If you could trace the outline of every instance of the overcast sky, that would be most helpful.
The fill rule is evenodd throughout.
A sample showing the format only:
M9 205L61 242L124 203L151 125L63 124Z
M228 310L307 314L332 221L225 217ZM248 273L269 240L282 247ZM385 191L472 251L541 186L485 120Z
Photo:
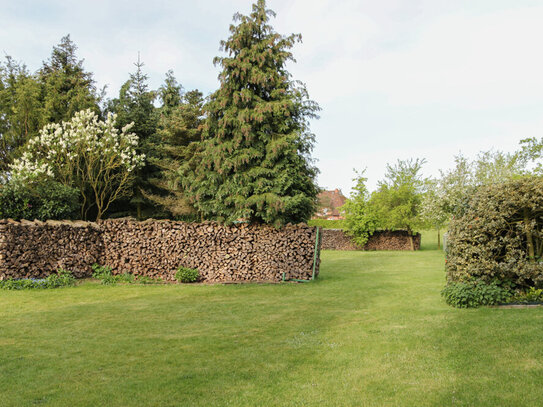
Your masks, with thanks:
M322 106L321 119L311 125L318 141L314 153L320 169L319 184L330 189L339 187L347 194L352 186L353 170L366 168L371 188L383 176L386 162L413 157L424 157L428 160L423 173L430 176L452 166L454 155L460 152L473 158L478 151L493 148L513 152L521 138L543 135L543 54L540 47L543 34L543 1L527 0L269 0L267 5L278 13L272 24L282 34L301 33L304 41L293 50L298 63L289 67L294 77L306 83L311 96ZM78 55L85 60L84 68L93 72L99 86L108 85L110 96L116 96L122 83L126 80L140 51L152 88L160 86L166 71L172 68L185 89L198 88L206 94L216 90L218 70L212 64L213 57L219 54L219 41L227 37L234 12L250 13L252 2L247 0L109 1L26 1L0 0L0 51L26 63L32 71L38 69L62 36L69 33L79 48Z

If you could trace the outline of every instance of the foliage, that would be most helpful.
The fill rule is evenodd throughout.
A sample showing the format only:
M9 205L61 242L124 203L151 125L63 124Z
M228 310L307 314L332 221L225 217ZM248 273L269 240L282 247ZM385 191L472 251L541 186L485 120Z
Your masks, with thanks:
M531 172L535 175L543 176L543 136L540 140L534 137L530 138L521 140L521 149L519 153L522 157L525 160L529 163L533 164L533 169L532 167Z
M22 182L13 180L0 187L0 219L12 218L16 220L25 219L32 220L37 219L43 221L49 219L74 219L78 217L80 208L79 199L79 190L59 183L54 181L45 181L41 180Z
M410 235L410 242L413 251L414 249L414 244L412 236L417 228L421 226L420 209L424 182L419 172L426 161L425 159L411 160L399 160L393 165L387 164L387 170L385 175L385 179L379 182L379 187L371 196L368 203L368 212L372 214L376 220L376 228L387 230L393 230L402 229L407 230Z
M543 303L543 289L540 288L538 289L534 287L530 287L527 291L519 291L514 294L509 300L510 303L530 304L531 303Z
M125 273L117 275L113 275L111 267L107 266L103 266L96 264L92 265L93 272L92 276L96 279L100 280L101 284L108 285L114 285L118 283L134 283L135 279L133 275L129 273Z
M91 208L96 212L96 219L100 219L114 201L128 193L133 177L134 171L142 165L145 156L137 153L138 137L129 131L131 126L126 126L119 132L115 127L116 116L110 114L105 121L101 121L91 110L77 112L72 120L58 124L48 124L40 131L40 135L29 140L21 157L10 166L13 178L19 182L31 182L35 180L49 179L58 181L64 185L77 188L82 196L81 215L85 220Z
M437 240L438 250L441 246L441 239L440 232L448 223L450 216L443 208L439 187L439 180L429 178L425 180L424 193L422 194L420 208L420 222L421 226L435 229L437 233L438 242Z
M195 215L195 210L181 186L179 175L180 166L184 163L188 163L192 157L202 136L203 114L203 94L197 90L190 91L182 95L177 95L181 90L170 71L165 84L160 90L160 94L163 101L157 131L153 138L153 147L148 153L148 162L158 169L148 181L156 191L152 193L146 192L145 197L154 203L164 208L169 215L177 218Z
M475 308L480 306L493 305L498 305L507 302L512 296L511 288L502 286L499 282L495 280L488 283L482 280L471 280L464 282L450 282L442 291L442 295L445 299L446 303L457 308Z
M378 222L377 216L369 205L369 193L365 184L367 180L364 176L365 169L354 178L356 184L350 197L342 207L342 212L345 217L344 223L346 232L350 235L355 243L362 247L366 244L369 238L377 228Z
M75 279L71 272L63 269L59 269L56 274L50 274L47 278L39 279L10 279L0 280L0 289L11 290L34 289L46 289L57 288L75 285Z
M97 92L92 74L83 69L83 60L78 60L76 53L77 47L67 34L58 45L54 47L49 60L44 62L42 67L37 76L41 85L43 98L42 105L44 117L47 122L56 123L70 120L78 111L90 109L96 114L100 113L99 104L101 97Z
M115 113L117 117L116 126L120 130L133 123L132 131L136 134L140 141L136 148L138 154L147 159L154 145L153 137L157 129L158 117L154 102L157 96L156 92L149 89L147 75L142 72L144 64L140 59L138 53L138 59L135 65L137 70L129 75L129 80L124 83L120 90L119 97L109 102L108 111ZM153 185L149 185L149 180L157 170L148 161L144 161L142 166L137 169L129 203L131 208L135 208L137 218L142 219L144 209L150 209L153 216L153 208L148 208L149 203L144 196L145 191L151 189ZM152 190L147 192L152 193Z
M318 190L315 181L317 171L310 158L315 136L309 131L309 120L316 117L318 105L309 99L304 85L292 79L286 68L287 63L294 60L290 49L301 40L300 35L283 36L275 32L269 22L274 13L266 8L265 0L258 0L249 16L237 14L233 18L239 24L230 26L230 37L220 43L227 56L215 58L215 63L223 68L219 76L220 88L212 94L206 107L207 118L202 142L192 161L184 166L182 172L183 185L196 208L204 217L228 223L241 219L278 225L307 221L314 212Z
M339 220L317 219L312 219L307 222L308 226L316 226L328 229L344 229L345 227L345 220Z
M190 283L195 282L198 280L199 276L199 272L197 269L193 269L184 267L179 267L176 273L175 278L178 282L185 283Z
M18 157L22 146L32 137L38 134L39 130L45 123L44 114L41 99L41 87L37 79L29 73L24 65L16 62L7 55L5 64L0 64L0 176L5 175L14 159Z
M543 286L543 177L526 177L519 179L480 187L467 203L462 215L454 218L450 223L448 233L447 264L448 280L452 282L463 282L473 278L489 282L495 279L502 281L511 281L520 287Z

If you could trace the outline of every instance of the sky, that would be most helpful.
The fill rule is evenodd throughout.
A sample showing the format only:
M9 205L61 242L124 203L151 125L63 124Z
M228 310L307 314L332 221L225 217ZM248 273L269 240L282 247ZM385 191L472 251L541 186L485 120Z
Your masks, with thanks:
M514 151L522 138L543 136L543 55L540 42L543 37L543 0L268 0L267 5L278 14L271 23L280 34L301 33L304 41L293 49L297 63L288 65L293 77L306 83L310 96L321 105L320 119L312 122L311 130L317 135L314 156L320 169L319 186L330 189L339 188L347 195L353 185L354 170L365 170L371 190L384 175L386 165L399 159L426 158L424 176L435 176L454 165L454 156L460 153L474 159L480 150ZM85 59L84 68L93 73L98 86L108 85L108 96L114 97L134 67L139 52L152 89L159 87L167 70L173 69L178 80L186 90L197 88L208 95L218 87L218 69L211 61L220 54L219 41L226 38L234 13L249 14L251 0L104 1L51 1L0 0L0 51L26 64L31 71L37 70L63 36L69 34L78 47L78 56Z

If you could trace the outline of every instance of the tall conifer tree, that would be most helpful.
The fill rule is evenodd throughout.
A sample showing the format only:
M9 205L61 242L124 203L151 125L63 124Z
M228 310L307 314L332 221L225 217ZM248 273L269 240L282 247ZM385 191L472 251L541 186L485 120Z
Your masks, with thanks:
M143 71L144 63L139 58L135 64L136 72L129 74L129 79L121 88L118 99L113 99L107 109L117 114L117 124L120 129L133 121L134 125L131 130L139 137L138 153L143 153L148 159L153 148L153 137L157 129L158 115L154 103L156 92L149 89L148 82L148 77ZM145 166L138 171L134 185L133 195L129 207L129 213L135 210L136 216L140 219L146 216L154 216L154 205L144 198L145 190L151 187L149 179L156 170L147 159Z
M220 88L211 96L206 108L207 119L200 151L182 173L184 184L196 207L204 217L228 223L243 219L253 222L271 223L279 226L288 222L306 221L314 211L318 189L315 183L316 170L310 157L314 141L309 129L309 119L316 117L319 106L309 99L304 85L292 79L286 68L287 61L295 61L290 49L302 39L300 35L283 36L275 32L269 21L276 14L266 8L265 0L258 0L248 17L237 13L234 18L238 25L230 25L230 38L220 43L227 56L216 58L214 62L223 68L219 76Z
M50 59L44 62L39 74L42 85L42 92L44 112L47 121L57 123L70 120L76 112L90 108L97 113L100 113L99 103L101 97L97 92L92 74L83 69L83 60L79 60L76 55L77 47L68 34L61 39L60 43L54 47Z

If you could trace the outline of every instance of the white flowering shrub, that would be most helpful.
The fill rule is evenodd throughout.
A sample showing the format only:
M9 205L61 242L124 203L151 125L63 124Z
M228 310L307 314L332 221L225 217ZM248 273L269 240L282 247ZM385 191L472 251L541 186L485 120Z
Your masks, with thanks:
M129 131L133 124L126 126L120 131L115 128L116 115L109 115L105 121L101 120L91 109L78 112L70 121L46 125L35 138L29 140L21 157L10 166L12 179L24 182L30 182L37 179L48 178L79 189L82 199L82 218L86 219L90 208L95 207L97 219L101 218L112 202L128 193L136 170L144 164L145 156L137 153L138 137Z

